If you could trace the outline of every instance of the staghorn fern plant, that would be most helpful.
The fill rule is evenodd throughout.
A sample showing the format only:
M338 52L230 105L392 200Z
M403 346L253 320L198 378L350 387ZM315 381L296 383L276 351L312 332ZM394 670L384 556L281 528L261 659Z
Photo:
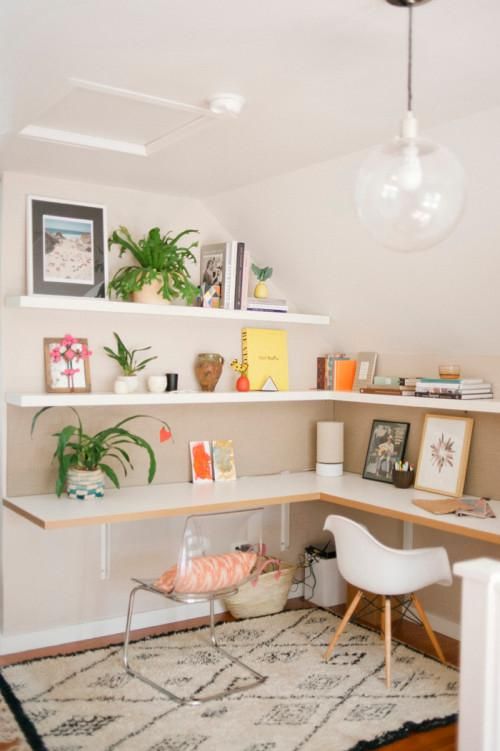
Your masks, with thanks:
M169 301L180 296L189 303L193 302L198 294L198 289L190 280L190 274L186 267L187 260L197 263L192 249L198 246L197 240L184 247L179 244L183 237L199 230L187 229L172 237L170 231L163 235L158 227L151 228L147 235L135 242L126 226L121 226L109 236L108 244L109 248L116 244L120 246L119 258L127 250L131 253L138 265L124 266L117 271L109 284L109 289L114 291L119 298L128 300L133 293L141 290L144 286L157 280L161 282L160 292L162 297Z

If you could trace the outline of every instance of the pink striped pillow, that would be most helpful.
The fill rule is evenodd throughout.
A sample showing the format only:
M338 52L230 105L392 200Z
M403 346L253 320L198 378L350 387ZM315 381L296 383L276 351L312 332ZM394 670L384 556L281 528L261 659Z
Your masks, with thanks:
M166 571L154 582L154 586L168 593L173 591L181 593L202 593L215 591L237 585L246 580L255 565L257 558L256 552L234 552L220 555L193 557L188 563L186 570L182 575L177 573L177 566L172 567Z

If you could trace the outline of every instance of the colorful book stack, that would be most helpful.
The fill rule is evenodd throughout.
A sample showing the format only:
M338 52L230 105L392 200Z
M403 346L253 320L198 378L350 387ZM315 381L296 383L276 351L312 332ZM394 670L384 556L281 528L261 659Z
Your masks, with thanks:
M202 246L200 253L200 283L204 307L219 307L227 309L246 309L247 305L250 267L250 255L243 242L233 242L219 243Z
M317 390L344 390L348 391L352 390L356 368L356 360L350 359L344 354L336 353L317 357Z
M248 300L246 309L250 311L276 312L280 312L284 313L288 312L288 305L286 299L266 298L262 299L253 297L248 297Z
M415 395L419 397L426 397L448 399L461 399L465 400L484 399L493 399L493 394L492 385L479 378L461 379L420 378L416 385Z
M374 376L372 385L360 387L360 393L366 393L387 395L412 396L415 394L416 386L418 379L417 377L393 376Z

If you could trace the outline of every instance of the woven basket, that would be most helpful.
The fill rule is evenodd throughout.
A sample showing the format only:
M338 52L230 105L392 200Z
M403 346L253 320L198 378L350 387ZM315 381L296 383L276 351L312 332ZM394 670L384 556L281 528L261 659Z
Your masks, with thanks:
M284 608L296 568L293 564L281 561L281 576L276 580L276 571L271 571L260 575L255 586L250 581L240 587L237 593L224 599L225 606L234 618L246 618L260 616L280 612Z

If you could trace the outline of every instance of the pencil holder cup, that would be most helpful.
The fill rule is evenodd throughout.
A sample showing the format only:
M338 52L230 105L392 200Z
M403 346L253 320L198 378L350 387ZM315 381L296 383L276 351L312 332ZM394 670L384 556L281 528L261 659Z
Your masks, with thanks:
M412 486L414 482L415 474L414 470L399 470L393 469L393 484L398 488L408 488Z

